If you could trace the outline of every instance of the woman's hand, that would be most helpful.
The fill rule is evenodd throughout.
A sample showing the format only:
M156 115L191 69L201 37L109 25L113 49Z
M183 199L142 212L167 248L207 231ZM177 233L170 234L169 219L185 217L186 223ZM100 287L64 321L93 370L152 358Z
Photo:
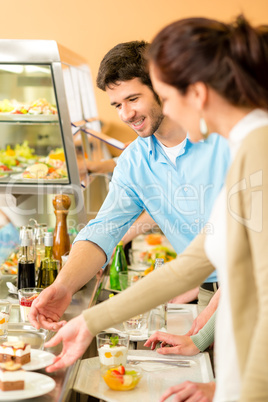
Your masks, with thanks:
M184 336L168 334L169 333L161 332L157 331L157 332L150 336L150 338L145 342L144 346L149 347L154 350L158 342L161 342L161 347L156 351L160 354L177 354L189 356L195 355L199 353L200 351L193 342L189 336L184 335Z
M52 372L69 366L74 363L77 359L83 355L87 348L90 344L93 338L87 327L86 323L82 314L75 318L69 321L65 326L61 328L55 336L49 341L45 343L45 347L52 347L57 345L61 342L63 343L63 347L62 351L59 355L55 357L53 364L46 369L47 372Z
M215 389L215 382L205 383L195 383L188 381L184 382L184 383L171 387L164 393L160 399L160 402L164 402L167 399L172 395L174 395L173 401L179 402L183 402L187 401L192 402L212 402L214 397Z

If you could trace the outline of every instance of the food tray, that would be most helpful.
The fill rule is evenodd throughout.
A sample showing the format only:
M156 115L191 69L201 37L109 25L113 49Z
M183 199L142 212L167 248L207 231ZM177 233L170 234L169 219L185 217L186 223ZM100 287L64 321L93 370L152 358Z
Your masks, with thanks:
M30 344L33 349L39 349L44 350L44 344L48 335L49 331L42 329L38 330L32 326L28 323L14 323L10 322L8 326L8 339L6 340L13 342L22 341Z
M192 357L181 357L184 359L190 360L191 364L189 368L168 366L163 370L163 363L151 363L153 371L143 371L143 376L137 387L133 390L127 393L123 392L110 390L101 378L99 362L99 357L87 359L81 361L74 385L74 390L78 392L84 393L109 402L135 402L139 400L143 401L152 402L158 401L167 388L183 382L187 380L197 382L207 382L213 380L213 376L212 369L208 353L204 352ZM155 358L161 356L154 351L137 350L133 351L129 351L128 356ZM178 355L176 357L172 359L178 359ZM136 367L144 365L144 363Z

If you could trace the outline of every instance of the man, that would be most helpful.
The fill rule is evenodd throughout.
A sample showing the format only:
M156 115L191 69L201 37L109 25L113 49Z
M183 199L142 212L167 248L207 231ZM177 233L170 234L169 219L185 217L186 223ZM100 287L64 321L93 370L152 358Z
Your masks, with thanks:
M107 92L112 106L116 108L120 118L138 134L138 138L123 152L114 171L108 195L95 219L89 222L87 226L78 234L67 262L55 281L50 287L43 291L31 309L30 318L35 327L41 326L54 330L59 328L62 324L57 322L69 304L74 293L108 263L114 248L144 209L160 227L178 253L184 250L208 220L212 206L222 185L229 162L229 153L227 144L224 139L216 135L210 136L208 140L194 145L189 141L182 129L163 116L160 100L153 90L146 67L145 52L148 45L144 42L130 42L117 45L106 55L101 63L97 81L99 87ZM212 291L216 277L209 277L208 285Z

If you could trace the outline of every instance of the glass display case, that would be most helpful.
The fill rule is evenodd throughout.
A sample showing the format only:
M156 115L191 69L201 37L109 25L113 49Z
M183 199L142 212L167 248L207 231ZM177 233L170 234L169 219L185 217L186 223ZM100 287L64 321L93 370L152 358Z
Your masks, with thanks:
M83 189L89 185L90 181L87 173L85 157L92 159L92 154L96 154L99 160L102 154L102 146L99 141L87 135L85 128L100 131L100 123L97 118L97 110L89 67L84 59L53 41L35 40L0 40L0 193L16 196L29 194L36 195L64 193L73 194L76 201L82 209L81 200Z

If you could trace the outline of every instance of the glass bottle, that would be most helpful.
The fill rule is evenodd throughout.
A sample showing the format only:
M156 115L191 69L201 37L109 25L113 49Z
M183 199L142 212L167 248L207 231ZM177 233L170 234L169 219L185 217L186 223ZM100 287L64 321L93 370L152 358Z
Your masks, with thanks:
M53 237L52 233L48 232L46 232L44 236L45 254L45 256L41 261L38 278L37 285L38 288L45 288L52 284L56 278L56 277L58 273L58 262L52 258L53 241Z
M26 231L21 238L21 245L20 256L18 262L18 289L25 288L31 288L35 287L35 260L33 252L32 242L32 238L31 238Z
M117 290L121 291L119 280L119 272L126 271L128 270L127 265L125 254L123 248L123 243L121 240L116 247L115 253L110 268L110 285L111 289Z
M39 270L42 259L45 257L45 253L44 236L47 230L47 225L45 224L37 224L35 227L35 246L36 266L36 270Z
M167 329L167 303L163 303L150 311L148 322L148 335L150 336L156 331L162 330L163 329ZM160 258L156 258L155 261L154 269L158 269L164 265L164 259Z

